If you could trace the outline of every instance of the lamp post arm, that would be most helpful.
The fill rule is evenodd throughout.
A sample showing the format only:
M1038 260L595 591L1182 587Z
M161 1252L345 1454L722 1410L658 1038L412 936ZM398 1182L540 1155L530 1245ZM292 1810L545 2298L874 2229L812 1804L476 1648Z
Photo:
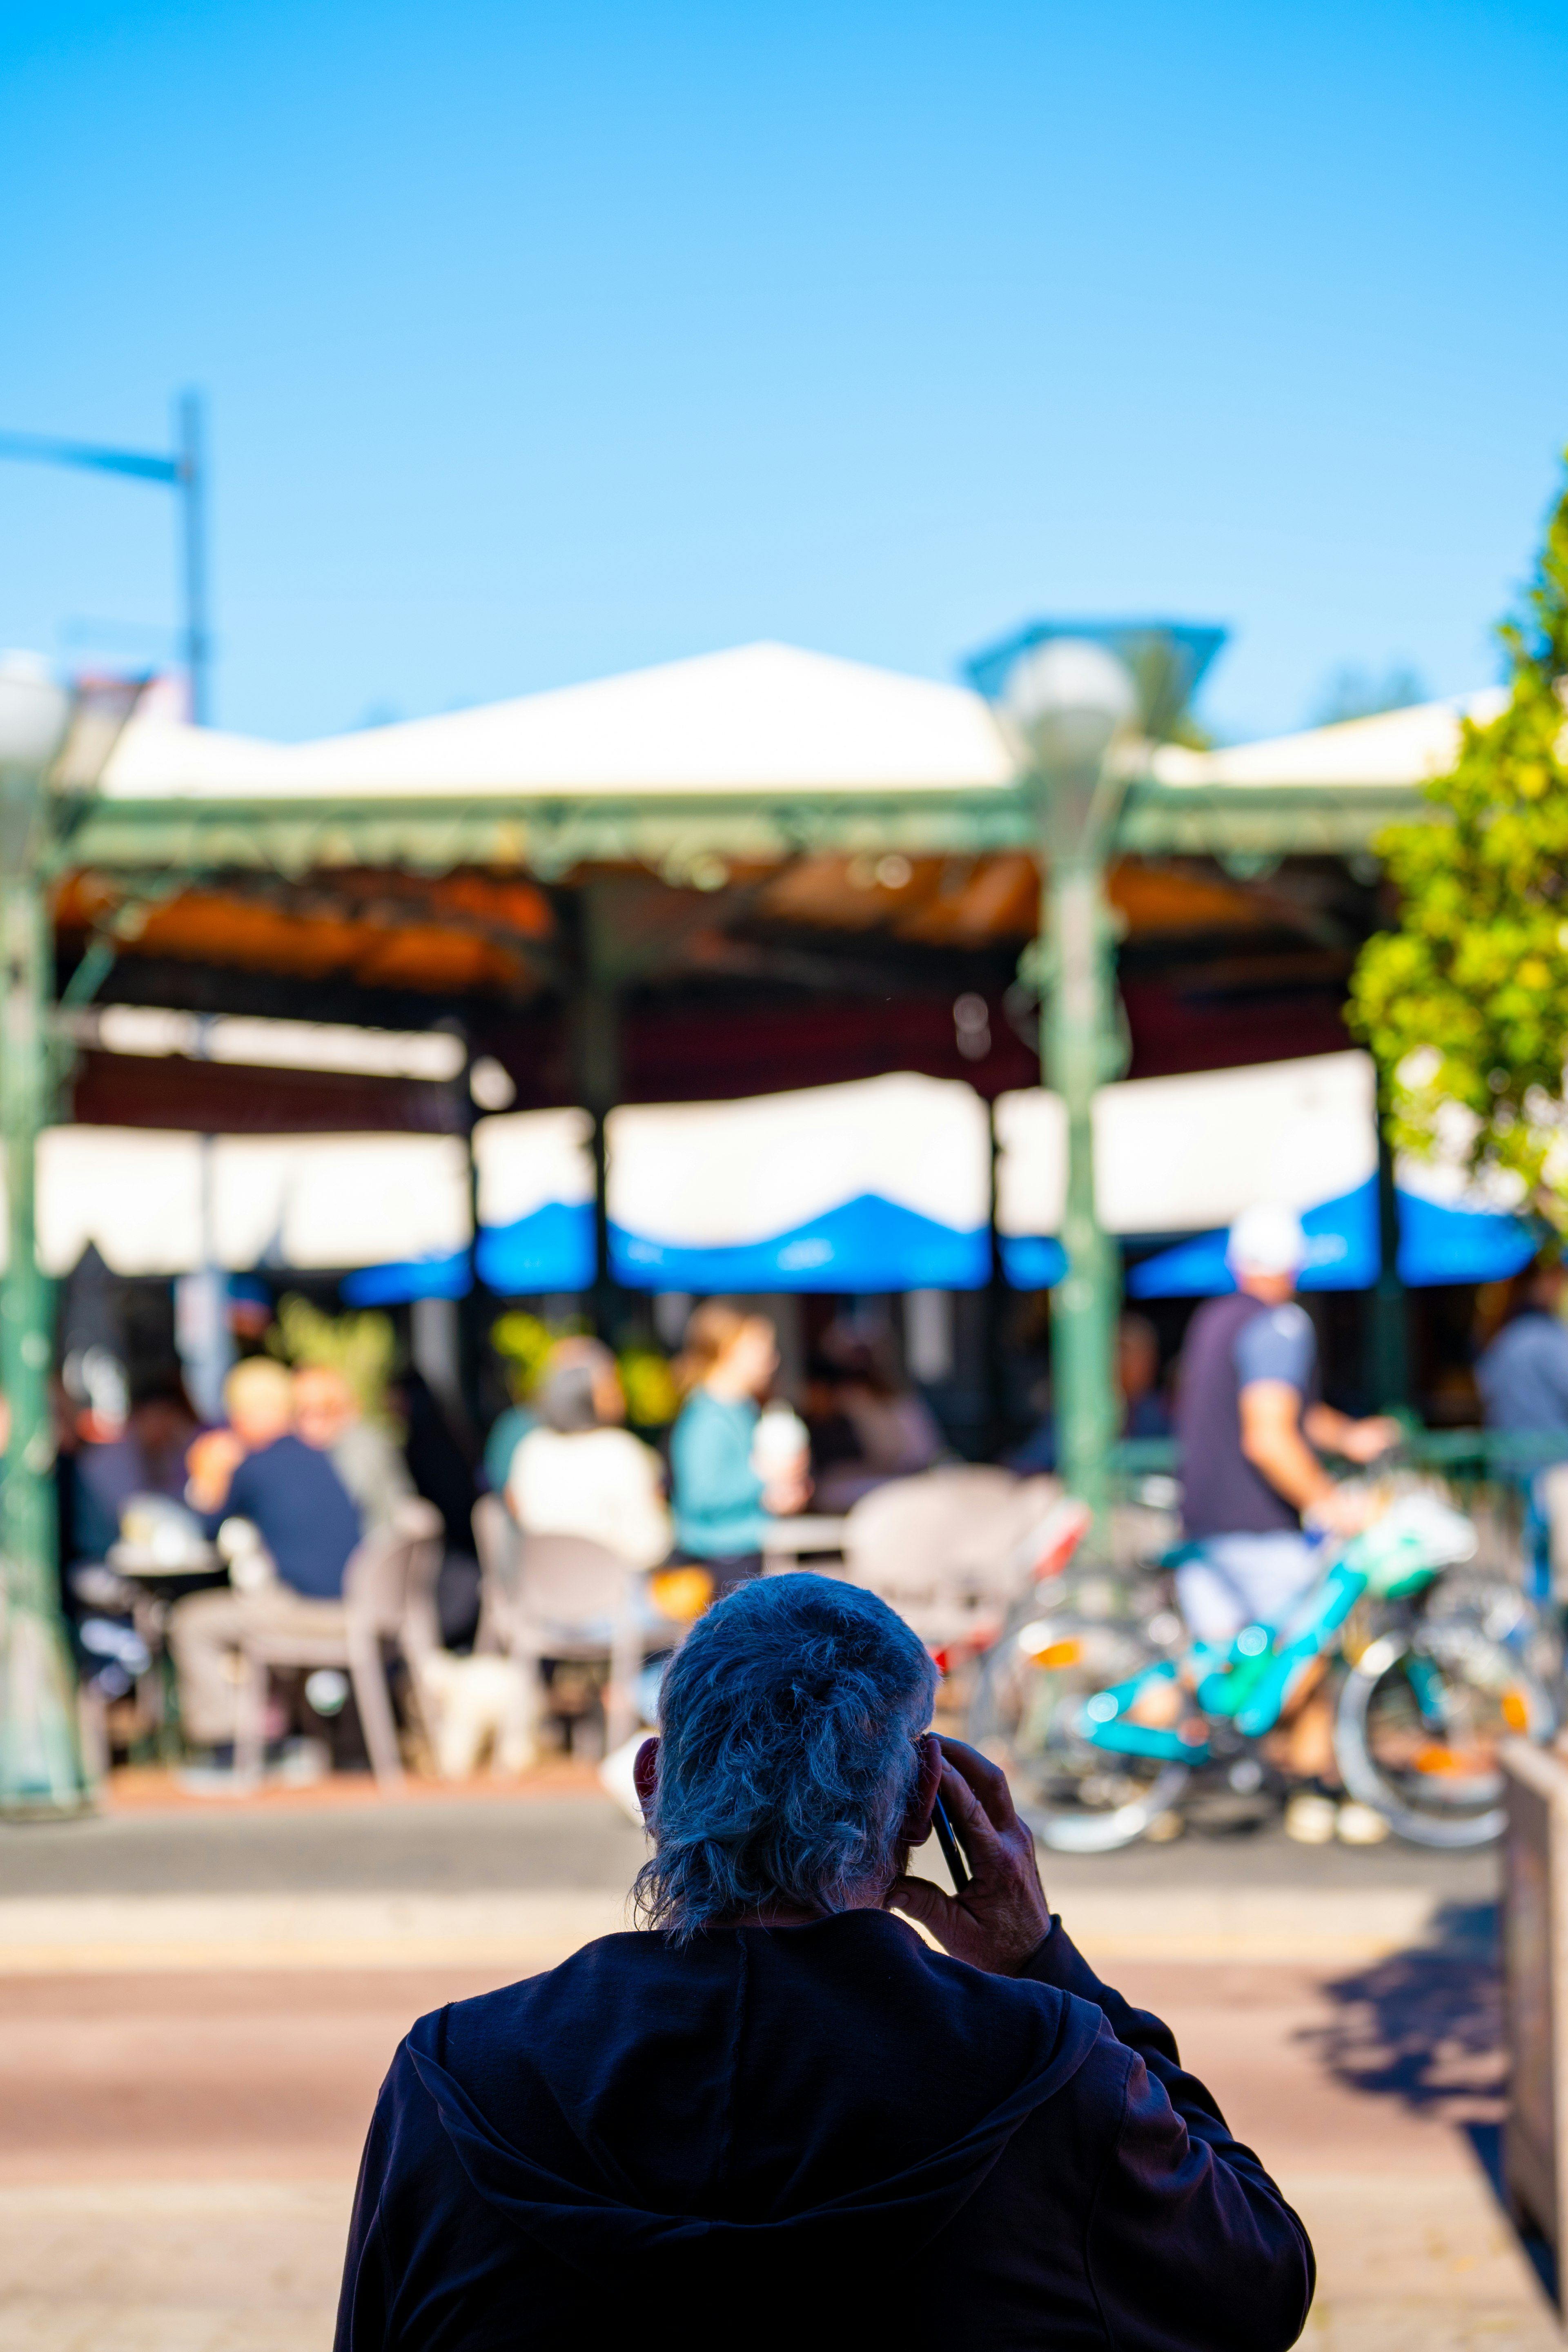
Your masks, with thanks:
M180 460L153 453L129 451L33 434L0 432L0 458L45 463L112 473L175 487L181 481Z
M32 433L0 432L0 460L43 463L117 475L176 489L181 500L181 551L185 619L184 634L193 719L197 726L210 723L210 636L206 608L205 476L201 398L195 391L183 394L177 411L178 448L171 455L129 450Z

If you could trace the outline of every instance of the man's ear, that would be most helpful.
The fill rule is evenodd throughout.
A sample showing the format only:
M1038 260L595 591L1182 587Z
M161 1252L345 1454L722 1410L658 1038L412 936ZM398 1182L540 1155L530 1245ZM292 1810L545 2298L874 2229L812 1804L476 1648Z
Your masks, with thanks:
M900 1830L900 1838L911 1851L922 1846L931 1834L936 1799L945 1759L937 1737L929 1731L916 1742L919 1759L916 1782Z
M642 1743L634 1760L633 1776L637 1794L643 1811L645 1822L648 1821L657 1794L658 1775L658 1739L651 1737Z

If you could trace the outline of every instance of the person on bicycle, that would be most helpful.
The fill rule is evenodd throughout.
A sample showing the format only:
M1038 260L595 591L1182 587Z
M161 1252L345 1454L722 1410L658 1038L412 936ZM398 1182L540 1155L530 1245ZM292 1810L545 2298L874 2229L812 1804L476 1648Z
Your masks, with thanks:
M1314 1447L1359 1464L1370 1463L1399 1439L1399 1423L1385 1417L1355 1421L1322 1403L1318 1392L1315 1333L1310 1319L1293 1296L1307 1250L1300 1219L1289 1210L1267 1204L1246 1211L1231 1229L1226 1257L1237 1288L1200 1307L1189 1328L1181 1361L1177 1424L1186 1557L1176 1571L1179 1599L1190 1632L1201 1642L1225 1647L1249 1622L1278 1628L1319 1574L1321 1558L1303 1528L1349 1535L1365 1522L1363 1499L1336 1487Z

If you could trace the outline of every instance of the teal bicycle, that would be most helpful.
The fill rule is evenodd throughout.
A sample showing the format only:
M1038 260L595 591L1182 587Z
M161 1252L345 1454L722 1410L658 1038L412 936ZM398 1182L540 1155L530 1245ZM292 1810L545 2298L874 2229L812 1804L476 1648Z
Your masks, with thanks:
M1430 1494L1400 1496L1366 1531L1325 1551L1322 1574L1283 1626L1247 1625L1224 1651L1192 1641L1170 1608L1113 1620L1074 1613L1065 1581L1058 1610L1042 1610L1043 1592L1018 1612L988 1657L974 1703L971 1737L1006 1768L1020 1809L1044 1843L1059 1851L1109 1851L1169 1830L1173 1817L1201 1796L1283 1797L1291 1782L1268 1743L1308 1687L1334 1672L1333 1755L1346 1790L1412 1843L1456 1849L1486 1843L1500 1834L1504 1818L1498 1745L1510 1735L1546 1740L1556 1724L1546 1684L1517 1648L1490 1631L1484 1610L1441 1605L1442 1579L1477 1551L1471 1523Z

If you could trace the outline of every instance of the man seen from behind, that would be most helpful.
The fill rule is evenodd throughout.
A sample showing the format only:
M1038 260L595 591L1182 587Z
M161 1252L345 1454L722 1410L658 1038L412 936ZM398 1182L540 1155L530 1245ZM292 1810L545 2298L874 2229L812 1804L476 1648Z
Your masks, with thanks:
M1282 2352L1298 2338L1311 2299L1314 2263L1302 2224L1179 2057L1170 2031L1096 1978L1045 1902L1030 1831L1017 1820L1003 1773L974 1750L929 1732L936 1671L915 1633L871 1592L805 1572L740 1583L699 1622L671 1663L637 1774L654 1850L636 1886L642 1929L593 1941L555 1969L421 2018L395 2053L370 2126L350 2231L336 2352L500 2352L580 2340L669 2347L735 2342L974 2352L1047 2345L1070 2352ZM960 1898L908 1874L909 1854L927 1839L940 1792L973 1874ZM893 1906L941 1940L925 1944Z

